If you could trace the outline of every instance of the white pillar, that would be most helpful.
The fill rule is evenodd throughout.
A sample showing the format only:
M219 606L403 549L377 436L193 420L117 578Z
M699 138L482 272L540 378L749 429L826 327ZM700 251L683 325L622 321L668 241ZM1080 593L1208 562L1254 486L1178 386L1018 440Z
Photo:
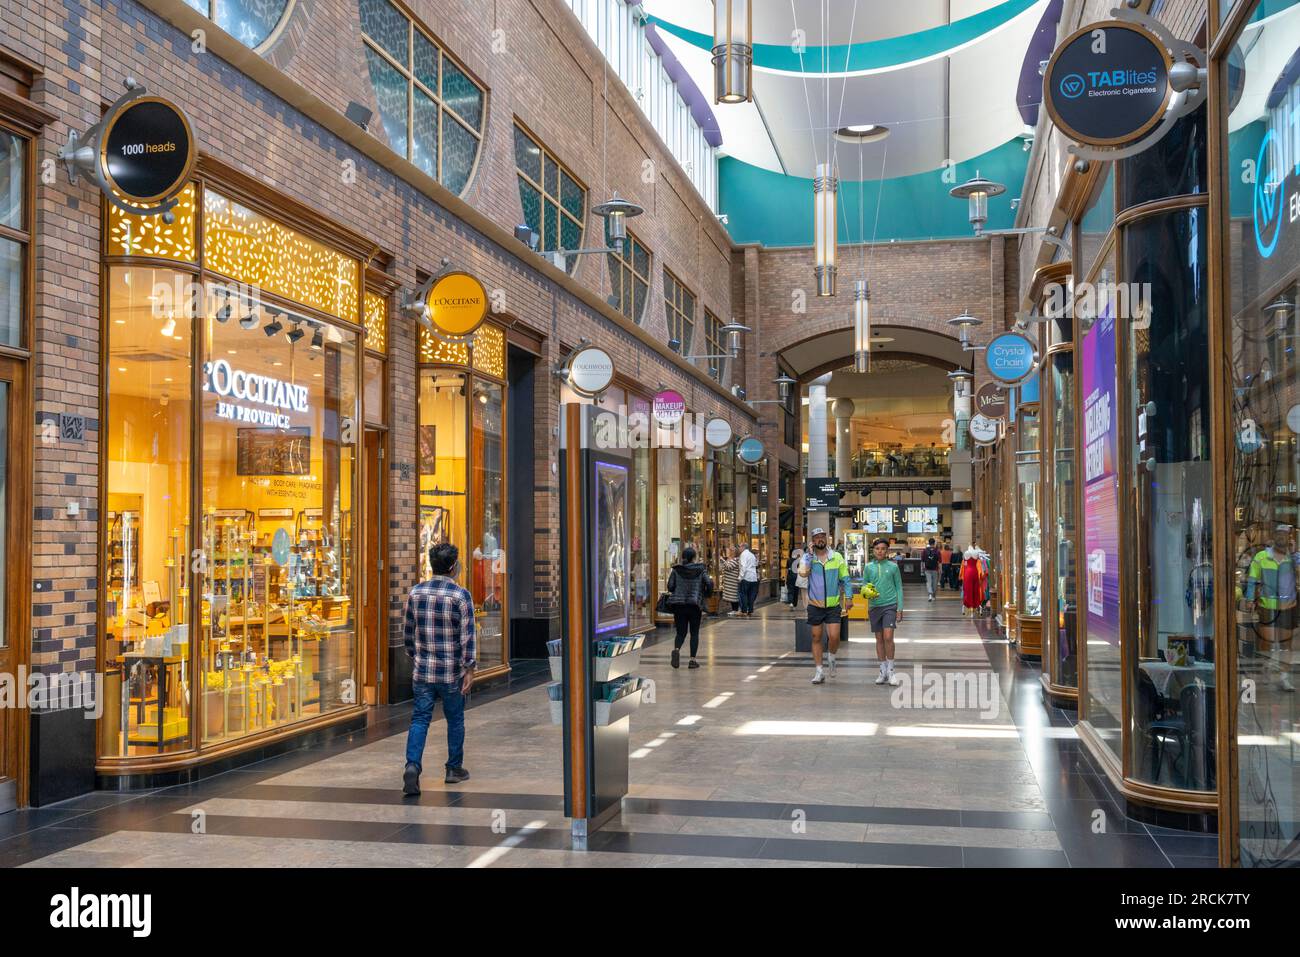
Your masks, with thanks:
M809 387L809 441L808 478L827 477L829 470L827 431L827 389L831 376L828 372L812 382ZM829 529L829 515L827 511L807 512L806 534L809 539L813 529L819 527Z
M852 478L852 464L851 419L855 408L852 399L840 398L833 402L831 409L835 422L835 441L836 475L840 482ZM834 535L836 544L843 543L843 533L852 528L852 519L839 517L835 519ZM842 500L841 505L848 504Z

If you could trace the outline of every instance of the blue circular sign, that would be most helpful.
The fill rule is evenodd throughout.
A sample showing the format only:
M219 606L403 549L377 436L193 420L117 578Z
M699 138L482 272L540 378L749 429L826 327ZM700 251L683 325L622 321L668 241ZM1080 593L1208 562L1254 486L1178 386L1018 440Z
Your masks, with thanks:
M1018 385L1030 376L1036 369L1038 358L1037 349L1034 343L1026 337L1017 333L1007 332L998 336L989 344L985 353L986 363L990 374L1001 383L1012 385Z
M762 441L756 437L750 436L744 439L737 445L736 455L741 461L747 464L756 464L762 460L765 454L765 450Z
M291 546L291 538L289 533L284 527L277 529L273 537L271 552L273 560L280 566L285 566L289 561Z

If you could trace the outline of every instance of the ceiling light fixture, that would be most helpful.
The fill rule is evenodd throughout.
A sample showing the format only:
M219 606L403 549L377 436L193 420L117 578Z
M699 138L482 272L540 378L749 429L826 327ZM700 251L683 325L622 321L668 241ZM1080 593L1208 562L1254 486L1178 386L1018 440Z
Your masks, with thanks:
M983 236L983 229L988 217L988 197L1002 195L1006 190L1005 186L982 177L978 169L975 177L949 191L954 198L968 199L968 220L972 224L976 236Z
M889 127L876 124L859 124L840 127L834 134L837 140L852 145L857 145L875 143L883 140L891 134Z
M169 315L166 322L165 322L160 331L164 337L171 337L175 334L176 324L175 317Z
M817 297L832 297L836 295L837 219L837 204L838 178L832 163L818 163L816 169L816 176L814 180L815 260L815 273Z
M273 337L283 330L284 327L280 320L280 313L272 313L271 320L263 329L264 333L268 338Z
M250 309L249 313L239 320L239 325L246 330L251 330L257 327L260 323L260 316L258 310L254 309Z
M714 0L715 23L713 55L715 103L733 104L752 101L753 26L750 0Z
M287 334L287 338L291 344L295 344L304 337L305 331L301 329L301 322L293 322L293 328Z
M313 333L310 345L311 349L319 351L323 348L323 333L320 326L316 326Z
M855 280L854 299L854 372L865 373L870 370L871 334L869 304L870 300L867 279Z

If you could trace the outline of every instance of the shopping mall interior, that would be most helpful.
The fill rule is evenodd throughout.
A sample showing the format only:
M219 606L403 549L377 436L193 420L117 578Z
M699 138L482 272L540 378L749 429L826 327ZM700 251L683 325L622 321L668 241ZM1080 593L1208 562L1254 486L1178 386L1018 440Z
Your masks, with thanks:
M1300 714L1291 646L1300 622L1300 125L1300 3L1291 0L389 0L18 0L0 10L0 867L44 869L361 867L504 868L813 867L1167 869L1241 875L1300 865Z

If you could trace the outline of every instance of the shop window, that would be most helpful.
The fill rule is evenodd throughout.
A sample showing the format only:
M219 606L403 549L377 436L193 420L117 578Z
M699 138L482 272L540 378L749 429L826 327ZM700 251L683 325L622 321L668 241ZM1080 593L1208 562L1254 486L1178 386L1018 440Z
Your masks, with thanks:
M624 242L622 253L607 253L607 259L612 289L610 304L633 322L641 324L648 295L649 281L650 255L635 235L629 232ZM608 234L605 245L610 245Z
M260 52L277 33L279 27L293 7L295 0L186 0L187 4L212 20L225 31L247 46Z
M433 577L428 557L430 547L443 542L457 545L462 557L462 573L458 583L465 585L467 512L467 395L468 375L462 372L440 369L421 369L417 440L418 454L420 534L419 538L421 581Z
M1170 196L1205 193L1207 164L1206 109L1202 107L1178 120L1168 134L1156 144L1125 160L1119 208L1126 209L1146 202L1163 199Z
M385 424L385 394L386 370L384 361L372 355L365 355L364 360L364 400L365 420L367 424L381 425Z
M1222 637L1220 648L1236 642L1236 669L1230 676L1236 719L1236 794L1240 862L1249 867L1294 867L1300 834L1300 791L1297 787L1296 746L1300 715L1295 642L1300 613L1297 597L1300 557L1296 528L1300 523L1300 429L1294 411L1300 404L1300 366L1296 351L1300 336L1300 225L1289 212L1299 184L1294 119L1300 104L1300 86L1293 67L1295 50L1300 47L1300 21L1277 4L1259 3L1233 50L1233 60L1215 64L1230 84L1259 79L1261 93L1229 98L1224 125L1226 180L1223 185L1230 219L1223 230L1222 282L1227 288L1228 309L1219 329L1230 361L1228 393L1220 398L1231 434L1225 437L1229 463L1221 471L1232 483L1217 494L1231 497L1230 581L1219 580L1216 594L1232 604L1232 633ZM1256 174L1248 183L1237 173L1247 168Z
M656 514L657 522L658 562L657 589L660 594L667 590L667 577L673 565L679 561L682 547L683 514L682 501L682 454L678 448L660 448L654 451L657 456Z
M499 327L485 323L476 332L473 338L471 351L473 366L476 370L499 379L505 379L505 334Z
M630 626L635 629L652 626L654 598L651 593L655 584L651 581L652 557L650 510L654 484L652 465L652 449L645 443L633 450L633 487L631 525L631 584L632 606ZM650 422L651 403L637 396L630 396L627 402L629 416L641 417L632 421Z
M679 342L678 352L683 355L690 355L695 323L695 296L665 267L664 274L664 284L666 315L669 338Z
M470 182L481 145L485 97L484 89L416 22L387 0L360 0L359 10L370 78L389 145L456 195L462 195Z
M195 618L187 573L191 551L191 365L192 319L165 304L172 290L192 282L188 274L161 268L124 266L110 268L107 278L106 416L104 434L106 495L102 530L103 556L105 706L101 726L101 753L114 758L187 749L190 735L189 626Z
M177 196L177 204L172 209L173 221L167 224L162 216L139 216L127 213L112 204L107 205L108 229L106 245L110 254L116 256L136 256L165 259L183 263L197 263L196 238L196 186L189 182Z
M380 353L387 353L388 321L388 304L386 299L378 293L367 291L365 295L364 306L365 348Z
M26 274L31 242L30 225L31 213L26 204L30 159L30 144L27 139L0 127L0 344L19 347L25 345L26 309Z
M1124 372L1132 427L1127 486L1133 490L1132 586L1135 590L1136 627L1129 659L1132 715L1132 777L1147 784L1210 791L1216 787L1214 752L1214 687L1202 679L1214 670L1212 531L1213 502L1209 428L1211 419L1205 262L1206 228L1204 209L1194 208L1141 219L1126 228L1124 238L1125 278L1129 283L1150 284L1150 302L1141 319L1121 316L1128 339L1128 367Z
M1101 181L1087 210L1079 223L1076 246L1080 275L1089 275L1115 221L1114 164L1107 163Z
M1076 562L1077 537L1075 505L1076 483L1075 473L1074 384L1073 353L1066 352L1054 355L1050 361L1053 422L1053 517L1055 525L1054 585L1056 642L1054 660L1049 663L1051 677L1056 684L1068 687L1078 687L1078 676ZM1045 615L1044 628L1054 627Z
M470 587L476 613L477 654L480 667L485 669L504 664L508 658L504 643L504 619L506 574L504 444L504 385L476 379L473 386L470 485L471 520L469 534L474 546L471 554L473 571Z
M520 194L525 223L540 237L539 251L574 250L581 248L585 221L586 190L562 164L532 136L516 125L514 129L514 147ZM579 257L568 257L567 268L571 274L576 270Z

